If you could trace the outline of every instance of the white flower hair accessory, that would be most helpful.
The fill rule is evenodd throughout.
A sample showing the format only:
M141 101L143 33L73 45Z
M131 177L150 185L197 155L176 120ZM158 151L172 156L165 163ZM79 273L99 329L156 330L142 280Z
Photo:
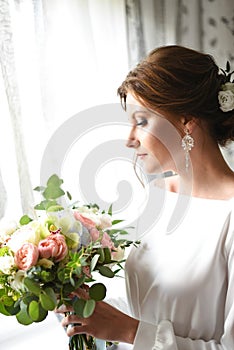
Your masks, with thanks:
M230 64L227 60L226 69L226 70L221 69L225 77L225 81L227 81L221 86L221 90L218 93L218 100L220 105L220 109L224 112L228 112L234 110L234 80L231 81L231 77L234 72L234 71L230 72Z

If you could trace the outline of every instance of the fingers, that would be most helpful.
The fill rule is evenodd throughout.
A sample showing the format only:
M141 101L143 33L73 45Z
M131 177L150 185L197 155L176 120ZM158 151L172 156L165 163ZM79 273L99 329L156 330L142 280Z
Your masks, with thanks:
M71 314L72 315L65 316L61 322L61 324L63 327L67 327L70 324L78 324L80 325L85 324L85 319L83 318L78 317L77 315Z
M86 288L79 288L75 291L72 294L77 296L82 299L87 300L89 299L89 295L88 291L89 287L87 286L83 286Z
M69 315L65 317L64 317L61 323L62 326L68 329L66 329L67 334L69 337L74 335L77 334L81 334L88 333L88 324L86 324L87 319L78 317L79 316L73 315Z

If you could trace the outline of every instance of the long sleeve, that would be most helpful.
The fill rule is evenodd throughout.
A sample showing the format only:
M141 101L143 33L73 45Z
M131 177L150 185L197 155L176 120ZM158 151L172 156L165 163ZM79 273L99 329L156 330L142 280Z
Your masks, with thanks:
M133 316L140 321L132 350L234 350L234 219L233 202L217 201L194 199L184 220L173 233L168 234L164 228L163 224L159 225L142 240L140 247L132 251L127 262L127 276L126 280L128 299Z

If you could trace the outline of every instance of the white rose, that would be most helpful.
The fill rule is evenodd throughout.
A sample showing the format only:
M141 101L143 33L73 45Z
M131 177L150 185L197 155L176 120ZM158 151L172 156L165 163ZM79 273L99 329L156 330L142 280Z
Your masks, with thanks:
M17 228L17 225L15 221L11 221L5 220L2 219L0 222L0 242L4 243L9 237Z
M25 287L23 283L24 278L26 273L22 270L18 270L12 277L12 281L10 283L11 288L17 291L24 291L25 289Z
M15 231L12 235L10 239L7 243L7 244L13 252L15 252L20 249L20 248L25 242L29 242L34 244L37 245L40 239L40 232L37 227L34 228L29 226L29 224L28 224Z
M224 91L219 91L218 98L220 104L220 108L223 112L227 112L233 110L234 108L234 93L232 91L228 90Z
M5 255L0 257L0 271L1 271L5 274L9 274L11 273L11 269L12 269L14 265L15 267L14 259L13 257L8 255Z
M234 83L228 82L223 85L222 86L222 91L226 91L229 90L233 92L234 94Z
M102 216L101 214L100 221L100 227L101 229L110 228L112 225L112 219L110 215L108 214L103 214Z

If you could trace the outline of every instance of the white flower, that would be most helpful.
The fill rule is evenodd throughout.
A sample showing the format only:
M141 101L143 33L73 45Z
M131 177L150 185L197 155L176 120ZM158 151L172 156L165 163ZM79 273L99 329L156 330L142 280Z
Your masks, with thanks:
M234 83L228 82L222 85L222 91L226 91L229 90L233 92L234 94Z
M108 214L102 214L100 217L100 229L110 228L112 225L112 219L110 215Z
M219 91L218 95L219 105L220 103L220 108L223 112L227 112L233 110L234 108L234 94L233 92L229 90L224 90L226 91Z
M0 271L1 271L5 274L11 274L11 270L15 265L13 256L5 255L0 257Z
M10 283L11 288L17 291L25 291L25 287L23 283L24 278L26 274L26 272L22 270L18 270L12 277L12 281Z
M4 243L17 228L17 225L15 221L1 220L0 225L0 242Z
M40 240L40 229L41 225L40 224L34 225L37 224L34 222L31 223L23 226L19 229L14 232L11 237L7 244L13 252L16 252L25 242L29 242L34 244L37 245Z

